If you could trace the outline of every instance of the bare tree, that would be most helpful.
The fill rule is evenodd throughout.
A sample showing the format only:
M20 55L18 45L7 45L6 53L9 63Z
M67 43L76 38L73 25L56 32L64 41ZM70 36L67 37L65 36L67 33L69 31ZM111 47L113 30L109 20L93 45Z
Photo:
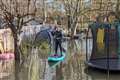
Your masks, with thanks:
M120 9L119 11L120 4L120 0L117 0L116 7L116 11L115 9L117 16L118 14L119 20L120 18L120 14L119 16Z
M63 2L66 14L68 17L68 27L71 32L71 35L75 35L76 34L76 30L78 26L77 25L79 21L80 23L86 19L83 18L81 21L80 17L82 17L82 16L89 19L91 18L87 18L91 16L90 15L95 12L97 14L101 14L103 15L108 13L114 10L114 2L116 1L110 1L112 2L105 0L96 0L98 1L94 0L62 0ZM116 11L119 11L119 0L117 0ZM88 7L85 7L86 6Z
M19 36L21 32L21 30L23 26L23 25L27 23L35 18L35 14L37 10L36 7L36 0L0 0L0 13L3 18L7 24L8 26L11 30L13 35L14 41L14 46L15 50L14 48L15 58L16 60L20 60L20 52L21 54L19 43L18 45L19 40Z
M65 9L66 13L68 16L68 27L71 32L72 35L76 34L75 33L75 31L77 27L77 23L79 16L79 14L81 10L81 0L63 0L64 2Z

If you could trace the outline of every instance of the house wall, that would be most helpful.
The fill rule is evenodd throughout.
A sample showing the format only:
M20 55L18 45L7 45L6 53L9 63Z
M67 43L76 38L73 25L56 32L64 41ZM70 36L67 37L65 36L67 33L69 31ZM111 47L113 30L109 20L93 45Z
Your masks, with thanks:
M7 52L14 52L14 42L11 31L10 29L0 29L0 50L2 53Z

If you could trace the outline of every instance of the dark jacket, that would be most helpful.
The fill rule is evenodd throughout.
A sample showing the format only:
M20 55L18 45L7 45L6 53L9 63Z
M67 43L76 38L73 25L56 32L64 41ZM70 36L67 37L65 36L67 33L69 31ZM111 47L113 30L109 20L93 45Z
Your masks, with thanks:
M54 39L58 40L62 40L63 35L62 37L62 31L55 31L52 33L54 37Z

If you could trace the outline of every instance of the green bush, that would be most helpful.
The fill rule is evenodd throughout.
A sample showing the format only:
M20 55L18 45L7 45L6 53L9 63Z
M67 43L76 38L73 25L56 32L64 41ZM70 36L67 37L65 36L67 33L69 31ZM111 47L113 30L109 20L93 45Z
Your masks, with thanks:
M21 46L22 54L23 56L27 56L29 53L29 49L30 51L33 46L38 48L39 49L39 53L43 54L44 52L45 54L49 52L50 50L49 46L50 46L48 42L48 40L44 39L40 39L42 40L36 40L33 44L31 41L27 41L26 43L26 41L22 42L20 46Z

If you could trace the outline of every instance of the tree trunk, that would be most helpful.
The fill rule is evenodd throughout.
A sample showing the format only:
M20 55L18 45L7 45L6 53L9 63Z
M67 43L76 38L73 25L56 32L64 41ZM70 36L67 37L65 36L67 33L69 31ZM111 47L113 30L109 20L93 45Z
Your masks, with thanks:
M45 7L46 9L45 3L45 2L46 1L42 0L43 6L42 10L43 14L43 22L46 22L46 14Z
M19 50L18 37L17 33L15 33L13 34L14 42L14 48L15 60L15 80L20 80L19 73L20 75L20 54Z
M72 25L71 30L71 38L75 38L74 37L76 34L77 24L76 23L72 23L74 24L70 24Z
M116 9L117 17L119 17L120 19L119 12L119 4L120 0L117 0Z
M73 30L73 35L77 35L76 34L77 25L76 25Z
M120 0L117 0L116 8L116 12L119 12L119 4Z
M20 61L20 50L18 42L19 40L18 39L18 35L16 34L13 35L14 41L14 50L15 56L15 60Z
M70 31L71 25L71 19L69 14L68 16L68 28L67 26L68 31Z
M21 54L22 52L20 48L19 41L19 34L15 33L13 34L14 42L14 47L15 61L15 80L20 80L20 77L22 65L21 61L24 60L21 58L23 58Z

